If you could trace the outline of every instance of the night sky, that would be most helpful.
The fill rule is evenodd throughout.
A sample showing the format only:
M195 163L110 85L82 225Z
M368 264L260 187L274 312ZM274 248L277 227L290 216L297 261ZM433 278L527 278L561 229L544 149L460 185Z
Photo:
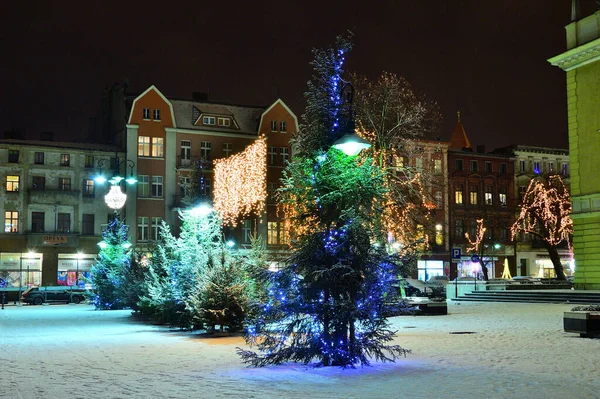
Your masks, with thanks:
M304 108L303 94L311 74L312 48L330 47L336 36L350 28L354 33L354 49L349 55L346 70L359 72L375 79L383 70L405 76L416 91L437 102L444 117L442 139L449 139L459 109L472 145L485 144L488 149L514 144L567 148L565 73L545 60L566 50L564 26L570 22L571 0L454 0L398 0L361 2L313 1L195 1L163 2L44 2L40 1L4 3L0 24L3 59L0 68L0 132L22 127L29 138L38 138L41 131L53 131L58 139L70 139L87 134L88 118L99 114L102 90L107 85L128 79L131 92L141 92L154 83L167 97L190 98L193 91L210 92L211 100L237 104L268 105L280 96L300 118ZM587 15L595 10L594 0L581 0L582 15Z

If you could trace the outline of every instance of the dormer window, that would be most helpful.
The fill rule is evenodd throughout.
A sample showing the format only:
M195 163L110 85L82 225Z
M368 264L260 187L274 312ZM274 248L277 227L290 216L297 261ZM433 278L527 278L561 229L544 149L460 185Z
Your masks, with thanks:
M153 119L157 121L160 121L161 119L160 113L160 109L154 109L154 113L153 117L154 117Z
M203 119L203 124L206 125L215 125L216 123L216 118L211 116L204 116Z
M143 119L149 120L150 118L150 109L148 108L143 108Z
M271 131L277 131L277 121L273 120L272 122L271 120Z
M219 117L218 120L218 126L229 127L230 125L230 119L228 118L223 118Z

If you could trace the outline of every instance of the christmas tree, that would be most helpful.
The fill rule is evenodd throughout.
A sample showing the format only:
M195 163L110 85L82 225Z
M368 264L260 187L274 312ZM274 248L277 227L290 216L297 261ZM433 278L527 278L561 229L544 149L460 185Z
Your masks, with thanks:
M338 37L333 49L315 51L315 59L312 64L315 73L309 84L304 122L296 141L298 153L285 171L284 185L280 191L281 205L292 233L293 254L283 269L272 275L268 283L268 295L259 315L248 327L246 337L248 343L257 347L258 351L237 349L244 362L257 366L295 361L305 363L314 362L323 366L337 365L341 366L368 365L372 359L391 361L408 352L403 347L389 344L393 337L385 317L398 302L397 291L393 286L399 269L398 259L385 253L386 232L380 227L381 207L386 191L383 182L383 172L371 160L346 155L331 145L354 126L349 102L351 94L342 78L344 58L351 46L347 37Z

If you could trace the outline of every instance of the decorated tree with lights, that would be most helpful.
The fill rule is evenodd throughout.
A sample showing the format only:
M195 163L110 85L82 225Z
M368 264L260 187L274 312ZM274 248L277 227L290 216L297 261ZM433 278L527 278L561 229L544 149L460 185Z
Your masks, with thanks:
M569 192L560 176L556 175L551 175L546 178L542 177L532 179L522 200L519 215L511 229L513 239L519 233L531 234L541 240L549 254L558 280L566 280L558 251L559 245L566 243L570 245L573 228L573 223L570 216L571 210L571 200Z
M494 242L491 235L485 233L489 230L485 225L485 220L482 218L476 220L476 225L473 234L466 232L465 236L467 243L466 250L469 252L477 255L479 265L480 265L483 278L486 282L489 278L488 271L488 267L494 260L494 254L500 247L500 243Z
M109 310L122 309L128 307L127 276L129 274L131 266L131 244L128 240L128 227L116 216L111 222L103 233L103 240L99 243L100 249L97 261L91 268L90 278L93 288L91 295L91 301L97 309Z
M257 351L237 349L244 362L257 366L294 361L306 363L314 361L323 366L339 365L345 367L359 364L368 365L371 359L391 361L408 352L403 347L389 344L395 334L389 329L385 316L398 303L397 290L392 287L399 271L398 259L387 254L383 245L387 236L379 220L381 213L380 205L386 192L381 169L373 164L372 159L346 155L331 145L353 128L353 120L349 102L351 94L341 77L344 59L351 46L347 37L338 37L334 49L315 50L314 75L308 86L306 111L303 116L304 122L296 141L298 153L286 169L280 194L280 205L289 225L293 253L282 270L272 275L269 281L267 298L257 318L247 325L247 342L257 347Z

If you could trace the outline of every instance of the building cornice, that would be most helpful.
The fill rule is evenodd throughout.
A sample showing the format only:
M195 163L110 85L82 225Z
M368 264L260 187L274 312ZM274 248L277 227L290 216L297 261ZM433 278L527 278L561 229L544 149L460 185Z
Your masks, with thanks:
M548 60L548 62L555 66L559 67L565 71L569 71L590 63L600 60L600 38L567 51Z
M206 130L200 130L177 128L171 128L167 127L164 131L168 132L183 133L201 135L222 137L239 138L255 140L260 136L253 134L230 133L228 132L218 132Z

